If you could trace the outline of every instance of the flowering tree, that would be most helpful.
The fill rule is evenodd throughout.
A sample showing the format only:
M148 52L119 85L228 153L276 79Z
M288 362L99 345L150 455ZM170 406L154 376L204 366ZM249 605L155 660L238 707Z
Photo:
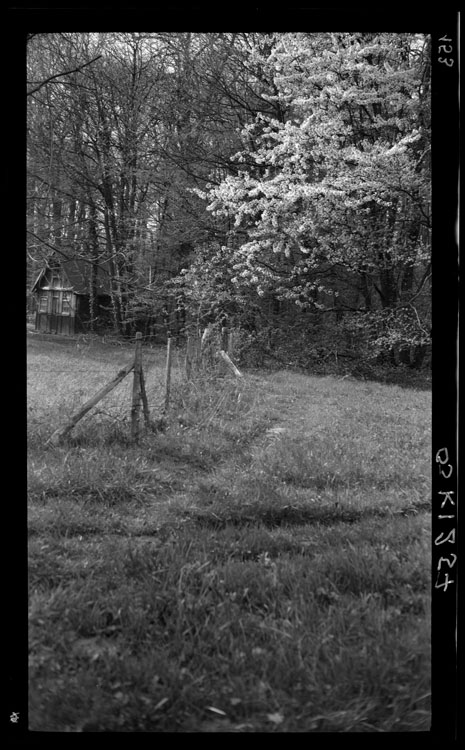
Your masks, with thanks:
M294 33L273 35L266 54L255 50L252 54L274 86L267 98L278 103L280 116L260 113L242 132L244 147L235 157L239 171L203 192L211 213L232 223L229 234L228 249L235 288L252 287L260 298L270 294L306 309L334 310L347 326L368 332L375 352L410 347L422 352L430 337L428 282L430 271L430 132L428 38L418 34L320 34Z

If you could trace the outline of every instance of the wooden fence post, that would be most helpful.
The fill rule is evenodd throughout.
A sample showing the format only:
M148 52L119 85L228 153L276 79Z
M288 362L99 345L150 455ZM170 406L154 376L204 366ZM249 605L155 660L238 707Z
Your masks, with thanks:
M233 359L234 355L234 334L232 330L231 330L228 335L227 348L227 353L230 358Z
M207 347L209 341L211 329L210 331L210 325L207 325L204 329L201 337L200 344L200 349L202 357L204 355L203 354Z
M168 413L167 412L169 407L170 393L171 369L171 337L169 336L167 340L166 368L165 373L165 391L164 414Z
M144 418L147 429L150 427L150 412L146 393L145 384L145 379L142 367L141 366L140 377L140 383L141 393L143 408Z
M187 336L186 350L185 369L186 377L188 380L191 378L192 370L193 348L193 339L191 335Z
M226 351L228 354L228 328L224 325L221 329L220 349Z
M198 370L201 364L201 336L202 334L200 329L198 329L197 334L194 340L195 360L195 365Z
M136 332L136 343L134 363L133 393L132 397L131 420L131 435L134 440L137 440L139 429L139 421L141 394L141 382L142 360L142 332Z
M209 323L204 330L201 338L200 347L201 365L204 371L208 371L213 363L213 355L214 357L213 348L214 343L213 338L213 334L214 330Z

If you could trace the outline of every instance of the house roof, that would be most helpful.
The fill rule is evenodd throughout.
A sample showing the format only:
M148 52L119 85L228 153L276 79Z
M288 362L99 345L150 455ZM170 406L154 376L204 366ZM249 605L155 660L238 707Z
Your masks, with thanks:
M91 263L81 259L70 259L62 262L62 266L75 292L82 294L88 294L90 290L91 276ZM96 266L96 291L103 294L110 294L110 271L107 263L101 263Z
M53 259L59 262L60 267L62 268L71 288L78 294L90 294L91 270L91 262L80 258L69 258L61 254L54 254ZM101 262L96 267L96 292L100 294L110 294L110 272L108 262ZM49 262L42 270L33 285L32 292L37 291L41 286L40 282L51 267Z

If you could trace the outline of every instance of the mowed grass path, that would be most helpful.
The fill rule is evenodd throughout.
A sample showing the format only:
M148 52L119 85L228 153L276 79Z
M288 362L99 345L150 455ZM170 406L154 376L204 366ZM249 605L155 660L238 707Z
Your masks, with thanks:
M430 726L430 393L346 379L310 377L290 372L246 373L244 382L200 376L187 388L180 367L174 367L173 406L166 433L149 433L135 446L129 441L130 377L81 422L68 442L59 448L45 447L45 439L88 397L92 395L132 358L132 347L65 344L30 339L28 360L29 416L30 729L37 731L208 732L363 732L426 731ZM162 401L163 350L144 349L149 398L155 417Z

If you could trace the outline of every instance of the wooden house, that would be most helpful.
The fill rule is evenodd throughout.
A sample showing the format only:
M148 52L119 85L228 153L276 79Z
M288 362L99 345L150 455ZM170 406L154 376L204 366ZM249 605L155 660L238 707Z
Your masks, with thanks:
M88 330L90 318L90 292L92 281L91 264L87 261L54 254L42 270L34 283L31 290L36 300L35 327L37 331L50 333L70 335ZM94 272L94 310L98 324L108 319L111 302L108 268L99 265Z

